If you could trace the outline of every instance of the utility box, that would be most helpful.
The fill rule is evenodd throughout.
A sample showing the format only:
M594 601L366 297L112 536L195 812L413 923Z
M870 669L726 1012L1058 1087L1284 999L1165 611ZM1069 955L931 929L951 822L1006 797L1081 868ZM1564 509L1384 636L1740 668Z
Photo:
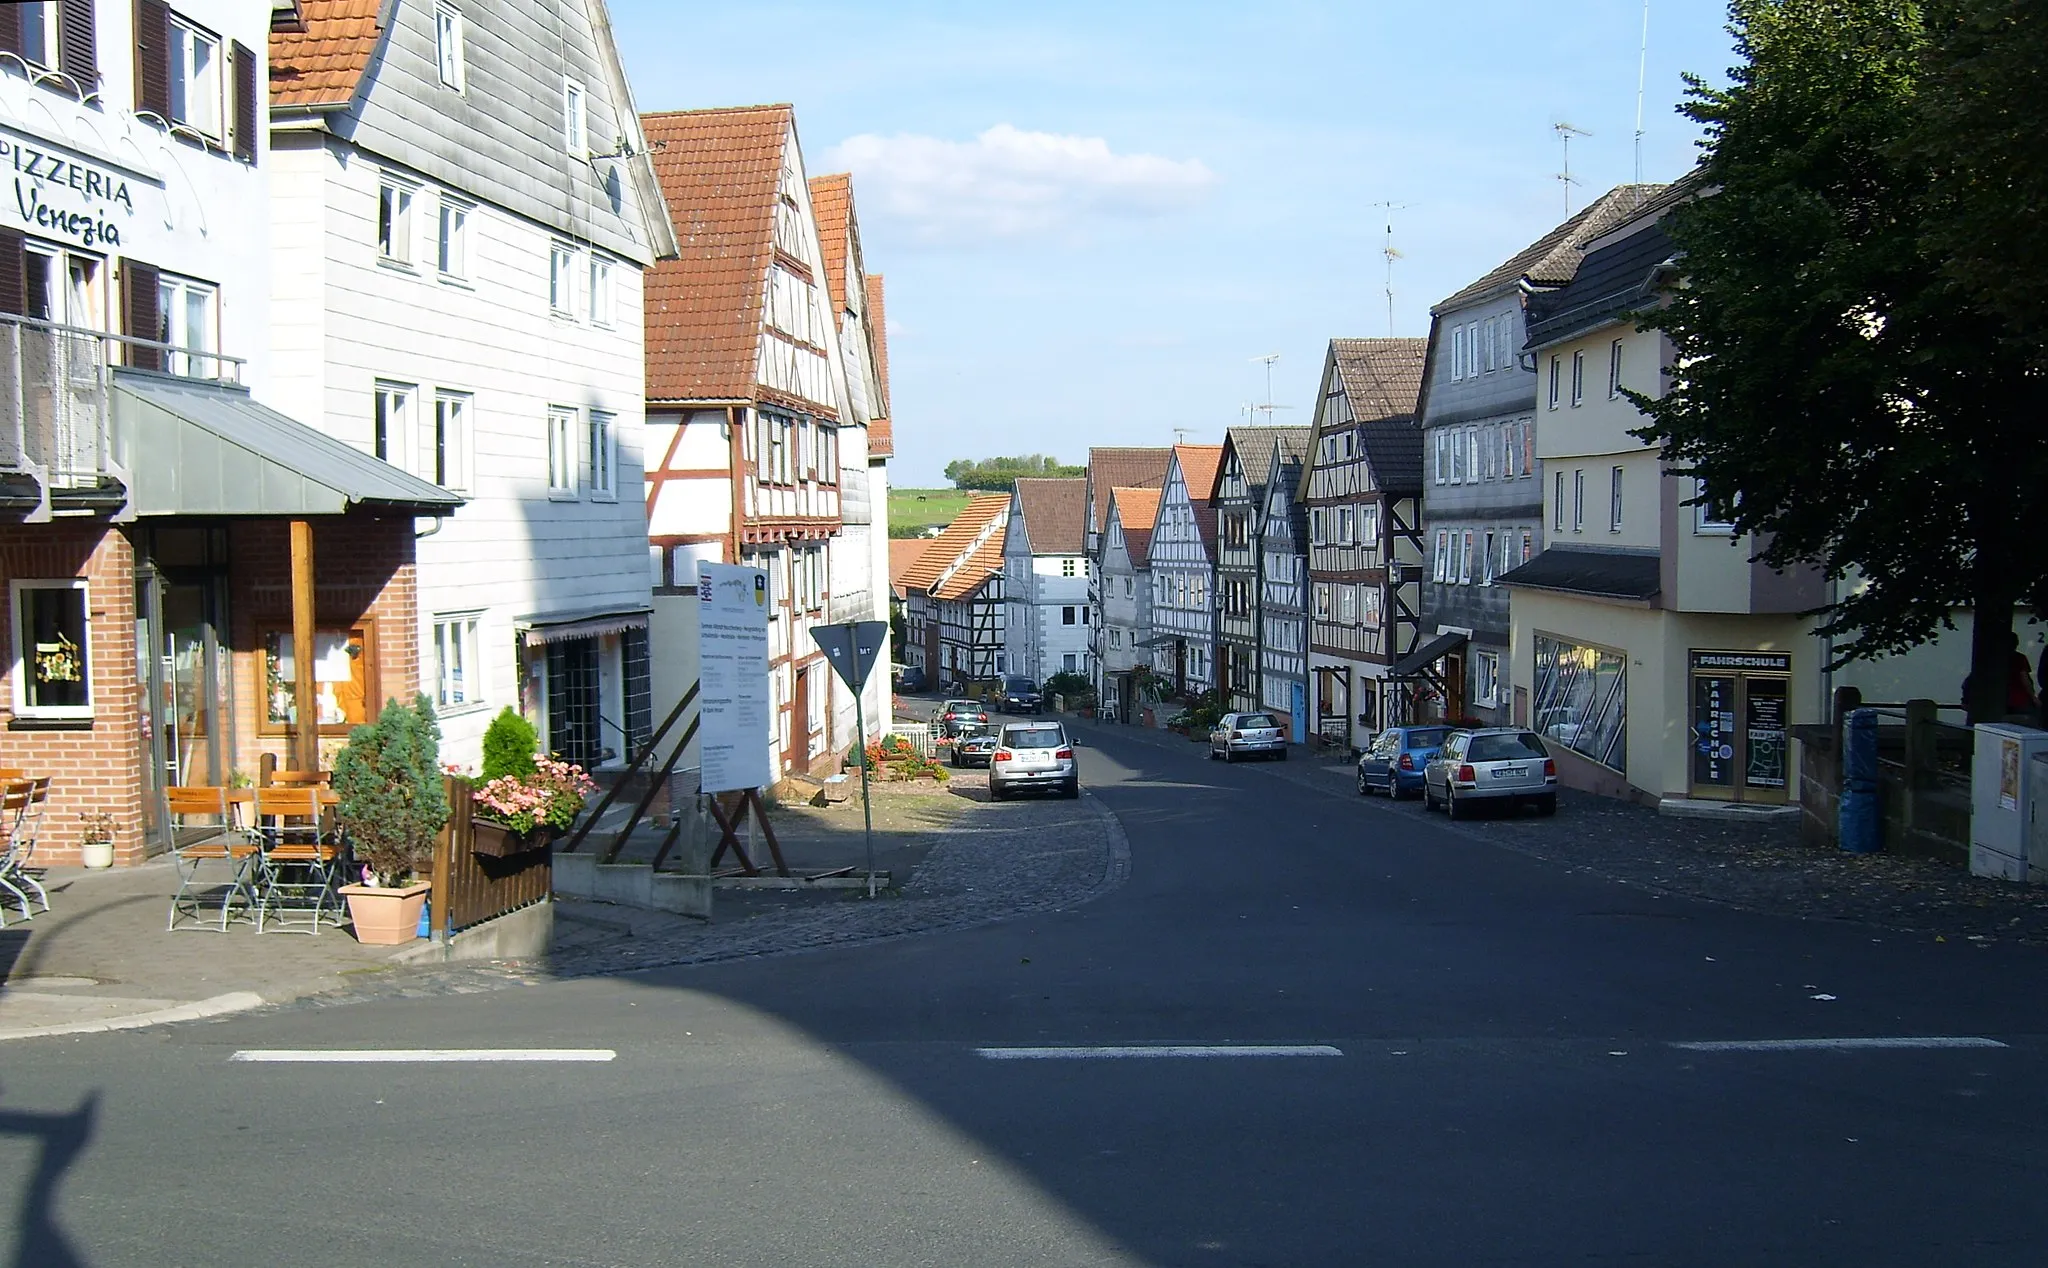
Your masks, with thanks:
M2035 757L2048 754L2048 732L2012 724L1977 724L1973 762L1970 866L1973 874L2017 881L2029 880L2030 822L2036 793L2048 777L2048 763L2037 764ZM2048 857L2042 857L2041 865L2048 868Z
M2048 883L2048 752L2038 753L2030 759L2028 814L2026 826L2028 881L2037 884Z

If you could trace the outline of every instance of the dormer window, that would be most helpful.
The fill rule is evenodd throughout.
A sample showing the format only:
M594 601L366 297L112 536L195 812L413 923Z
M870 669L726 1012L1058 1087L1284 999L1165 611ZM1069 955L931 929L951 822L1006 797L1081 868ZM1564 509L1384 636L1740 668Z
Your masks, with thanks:
M435 7L436 50L439 79L442 85L458 92L463 91L465 83L462 14L452 5L442 2Z

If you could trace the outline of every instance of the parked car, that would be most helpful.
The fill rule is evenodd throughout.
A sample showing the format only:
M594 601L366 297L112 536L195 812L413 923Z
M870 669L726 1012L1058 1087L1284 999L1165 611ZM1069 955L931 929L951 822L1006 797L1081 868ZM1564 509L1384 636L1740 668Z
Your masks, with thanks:
M1019 675L1004 675L1001 681L1000 693L996 703L1002 711L1014 714L1040 714L1043 710L1043 696L1030 678Z
M1001 801L1021 790L1055 790L1068 799L1080 796L1079 775L1071 741L1060 723L1051 721L1004 724L989 766L990 800Z
M1422 793L1424 784L1424 768L1436 756L1444 740L1453 730L1447 726L1401 726L1383 730L1357 761L1357 786L1361 796L1381 791L1396 800Z
M990 728L980 724L962 722L958 736L951 750L950 764L956 768L979 766L990 767L992 757L998 746L998 738Z
M1510 727L1454 731L1445 739L1439 752L1425 767L1424 800L1430 810L1442 805L1453 819L1460 818L1477 802L1505 802L1511 809L1526 801L1535 804L1540 814L1554 815L1557 805L1557 768L1541 737L1531 730Z
M897 667L894 677L894 689L899 692L910 693L921 692L928 689L928 679L923 669L919 667L906 665Z
M951 738L959 736L961 726L970 724L984 726L989 722L987 711L980 702L965 698L955 698L944 701L935 719L945 737Z
M1277 721L1269 713L1226 713L1210 733L1210 758L1230 762L1241 756L1257 755L1274 756L1284 761L1288 755L1286 741Z

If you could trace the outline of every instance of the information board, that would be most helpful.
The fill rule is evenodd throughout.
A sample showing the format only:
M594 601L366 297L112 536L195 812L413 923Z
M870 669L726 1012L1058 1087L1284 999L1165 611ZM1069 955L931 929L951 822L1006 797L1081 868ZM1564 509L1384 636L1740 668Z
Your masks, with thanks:
M770 600L766 570L700 561L698 585L700 604L699 634L701 790L709 793L761 788L772 782L770 754L771 700L768 627Z

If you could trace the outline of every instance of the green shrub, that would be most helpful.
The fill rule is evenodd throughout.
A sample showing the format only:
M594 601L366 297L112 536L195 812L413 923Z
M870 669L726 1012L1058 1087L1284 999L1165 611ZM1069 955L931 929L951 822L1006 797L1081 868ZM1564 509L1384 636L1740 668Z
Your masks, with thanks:
M339 800L339 815L357 858L382 886L402 885L418 872L430 855L435 837L450 816L438 754L438 727L430 699L421 693L410 706L388 701L374 723L356 727L335 762L331 785Z
M533 775L536 771L535 759L538 747L538 736L534 726L508 705L491 722L483 738L480 782L486 783L508 775L518 776Z

